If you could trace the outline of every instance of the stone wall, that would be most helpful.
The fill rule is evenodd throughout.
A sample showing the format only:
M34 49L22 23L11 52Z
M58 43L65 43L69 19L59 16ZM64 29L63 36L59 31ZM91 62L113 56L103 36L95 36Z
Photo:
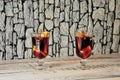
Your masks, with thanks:
M36 32L41 28L45 31L46 30L50 32L49 49L49 55L53 57L72 56L76 56L75 47L75 31L78 30L84 30L89 33L93 33L95 35L94 39L95 43L95 50L94 54L107 54L115 52L116 53L120 53L120 0L0 0L0 59L10 59L23 58L21 59L28 58L32 58L33 56L31 51L32 45L31 37L31 33Z

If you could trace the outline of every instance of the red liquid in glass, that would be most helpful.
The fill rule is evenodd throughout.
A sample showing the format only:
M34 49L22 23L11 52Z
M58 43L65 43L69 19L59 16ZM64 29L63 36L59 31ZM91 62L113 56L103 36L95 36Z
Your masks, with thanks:
M77 56L83 59L84 59L88 58L91 54L92 46L91 47L91 42L89 37L77 37L76 35L75 39L76 43L76 52Z
M36 37L32 37L33 49L32 51L35 57L40 59L45 58L48 54L48 47L49 37L38 37L40 38Z

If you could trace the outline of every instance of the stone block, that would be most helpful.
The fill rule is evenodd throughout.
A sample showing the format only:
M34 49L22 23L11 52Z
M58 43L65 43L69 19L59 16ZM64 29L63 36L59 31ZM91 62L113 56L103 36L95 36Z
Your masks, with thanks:
M25 34L26 38L25 43L25 47L30 48L32 48L32 36L33 30L34 29L30 28L26 30L26 36Z
M68 47L68 36L62 36L60 37L61 39L61 47Z
M21 59L23 58L25 46L24 45L24 40L18 39L17 42L17 54L18 58L22 58ZM29 42L28 44L30 44Z
M46 0L39 0L39 12L44 12L44 1Z
M114 21L113 34L115 34L119 35L120 33L120 20L116 20Z
M48 7L45 11L45 17L48 19L53 19L53 5L52 5L48 6Z
M111 51L118 53L119 51L119 45L120 37L116 35L113 35L113 40L111 49L113 50Z
M104 14L105 16L104 12L105 14L105 9L103 8L99 8L95 10L94 9L92 16L93 19L98 20L99 19L100 20L104 20Z
M119 18L120 20L120 1L118 0L116 0L116 7L115 14L115 18Z
M8 45L7 45L5 49L6 49L6 59L10 59L9 60L13 58L12 50L12 46Z
M77 27L77 23L74 23L70 28L70 35L73 41L74 39L75 41L75 36Z
M26 2L25 0L24 7L24 17L25 25L28 27L33 27L33 7L30 5L32 5L32 1L31 0L27 0Z
M63 22L61 23L60 24L60 34L67 35L70 33L68 31L69 27L68 23Z
M5 20L5 13L0 12L0 30L3 31L5 30L5 22L4 24Z
M108 14L107 21L107 26L112 26L112 25L114 21L114 13L113 12L109 12Z
M70 16L69 18L70 14L70 6L66 6L65 9L65 21L69 21L69 20Z
M60 57L67 57L68 55L68 48L61 48L60 51Z
M80 18L79 17L79 11L75 11L77 12L73 12L72 20L74 20L71 22L79 22Z
M55 8L54 17L60 17L60 8Z
M96 7L104 7L105 3L105 0L93 0L93 6Z
M73 11L78 11L79 9L79 5L80 5L78 0L74 0L73 5Z
M94 42L100 42L100 41L103 37L103 31L104 31L102 26L101 26L99 22L98 21L94 27L94 28L93 32L95 36L94 40L96 41Z
M13 16L13 6L12 2L8 2L7 4L6 2L5 9L6 16Z
M53 29L53 21L51 20L45 20L45 25L46 29L50 30Z
M4 4L3 0L0 0L0 11L3 11L4 9Z
M25 25L23 24L15 24L14 30L15 30L18 36L18 38L24 38L25 36Z
M110 11L114 11L115 7L115 0L109 0L109 9Z
M54 39L53 37L54 42L56 42L57 43L60 39L60 32L59 28L54 28L53 33Z
M86 13L88 10L87 4L86 0L85 0L81 2L80 3L80 13Z
M32 58L32 49L26 49L24 56L24 58L28 59Z

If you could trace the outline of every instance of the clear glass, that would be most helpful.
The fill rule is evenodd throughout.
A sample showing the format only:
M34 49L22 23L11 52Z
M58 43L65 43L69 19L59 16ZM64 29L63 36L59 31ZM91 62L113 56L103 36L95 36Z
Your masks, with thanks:
M86 65L86 60L89 56L90 57L93 46L92 48L92 40L90 36L86 35L84 31L78 31L80 32L76 32L75 38L76 46L76 55L82 59L80 62L83 67L84 65L84 69Z

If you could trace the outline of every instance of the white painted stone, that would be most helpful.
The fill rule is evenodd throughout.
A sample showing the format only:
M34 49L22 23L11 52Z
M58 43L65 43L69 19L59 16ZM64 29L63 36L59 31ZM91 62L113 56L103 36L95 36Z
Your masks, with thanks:
M79 2L80 1L76 0L73 2L73 11L78 11L79 9Z
M41 22L45 22L45 17L44 13L40 13L39 16L39 21Z
M60 12L60 21L63 21L64 19L64 15L65 13L64 12Z
M32 36L31 38L33 31L33 30L34 29L30 28L26 30L26 38L25 43L25 47L30 48L32 48Z
M68 36L62 36L60 37L61 39L61 47L68 47Z
M34 19L38 19L38 9L37 9L35 10L34 11ZM41 17L40 16L40 18L41 18Z
M17 4L18 6L17 1L18 0L14 1L13 2L13 7L16 8L17 8Z
M5 30L5 22L4 24L5 20L5 14L1 12L0 13L0 30L3 31Z
M87 26L88 24L88 14L85 14L82 18L79 23L79 25L82 25Z
M70 5L71 3L70 4L71 0L66 0L65 3L66 6Z
M38 32L39 24L38 20L34 20L34 29L33 27L34 31L34 32Z
M115 14L116 18L119 18L120 20L120 1L118 0L116 0L116 8L115 12L116 16Z
M53 56L53 51L52 46L49 46L48 50L49 56Z
M119 35L120 33L120 20L116 20L114 21L113 34L115 34Z
M86 13L88 9L87 4L87 2L85 0L81 2L80 5L80 13Z
M115 7L115 0L109 0L109 9L110 11L114 11Z
M4 52L5 50L5 43L4 38L5 40L5 35L1 30L0 33L0 51Z
M6 2L5 9L6 16L13 16L13 7L12 2L8 2L7 4Z
M26 59L30 59L32 56L32 49L26 49L25 53L25 57Z
M15 30L18 36L18 38L24 38L25 36L25 28L24 24L15 24L14 30Z
M100 43L96 43L94 46L93 52L96 54L101 54L102 52L102 44Z
M106 54L110 54L111 47L112 43L110 42L108 42L106 46L105 52Z
M33 12L32 1L31 0L27 0L26 2L25 0L24 7L24 15L25 25L28 27L33 27Z
M51 20L45 20L45 27L49 30L53 29L53 21Z
M39 0L39 12L44 12L44 1L46 0Z
M20 0L18 0L18 7L21 12L23 10L22 5L22 1Z
M0 0L0 10L1 12L4 8L4 4L3 0Z
M74 47L73 49L73 44L71 43L69 43L69 54L67 55L72 56L74 55L74 49L73 51Z
M6 59L10 59L9 60L13 58L12 51L12 46L9 45L9 47L7 44L6 49Z
M53 32L52 31L48 33L50 34L49 38L49 45L53 45L53 35L52 34Z
M94 27L94 28L93 32L95 36L94 41L95 39L95 42L99 43L100 39L102 39L103 35L103 28L98 21Z
M60 51L60 57L67 57L68 55L68 48L61 48Z
M112 34L111 36L112 32L112 28L108 28L107 31L107 42L111 42Z
M59 0L55 0L55 4L56 8L58 6L60 6L60 1Z
M17 33L15 32L13 32L13 45L16 45L17 43Z
M108 14L107 21L107 26L112 26L112 24L114 21L114 13L113 12L109 12Z
M66 6L65 9L65 21L69 21L69 20L70 16L69 18L70 14L70 6Z
M55 8L54 17L60 17L60 8Z
M73 12L73 17L72 15L73 21L74 22L78 22L80 18L79 17L79 11L75 11L77 12Z
M93 13L92 18L98 20L96 19L103 20L104 20L104 16L105 10L104 8L100 8L98 9L93 11Z
M112 48L111 46L112 51L118 53L119 48L119 44L120 38L118 35L113 35L113 39Z
M39 5L38 7L38 2L36 1L34 2L33 3L33 8L34 10L38 9Z
M65 4L64 0L60 0L60 10L63 11L64 11L65 5Z
M24 48L24 41L20 39L18 39L17 42L17 52L18 58L23 58Z
M49 0L50 5L51 4L54 4L54 0Z
M89 16L88 29L88 34L93 34L93 22L91 16Z
M19 15L18 17L23 19L23 12L21 11L20 10Z
M6 44L10 44L14 41L12 40L13 34L12 36L13 28L13 22L12 17L7 17L6 20Z
M13 23L18 23L19 22L18 19L18 14L14 14L13 21Z
M73 41L74 40L75 40L76 29L77 27L77 23L74 23L70 28L70 35Z
M18 23L23 24L24 22L24 20L20 18L18 19Z
M58 28L54 28L53 33L54 39L53 37L54 41L55 42L57 43L59 41L60 37L60 32Z
M45 17L48 19L53 19L53 5L52 5L48 6L48 7L45 12Z
M54 21L54 23L55 27L59 27L60 22L59 18L55 18Z
M93 0L93 6L98 7L104 7L105 3L105 0Z
M44 26L44 23L41 23L38 28L37 31L37 32L40 31L41 28L43 31Z
M18 8L14 8L13 10L15 11L13 11L15 15L16 14L19 12Z
M60 34L67 35L68 35L68 30L69 26L68 23L62 22L64 23L60 23Z
M88 7L89 9L88 8L89 13L92 12L92 0L88 0Z

